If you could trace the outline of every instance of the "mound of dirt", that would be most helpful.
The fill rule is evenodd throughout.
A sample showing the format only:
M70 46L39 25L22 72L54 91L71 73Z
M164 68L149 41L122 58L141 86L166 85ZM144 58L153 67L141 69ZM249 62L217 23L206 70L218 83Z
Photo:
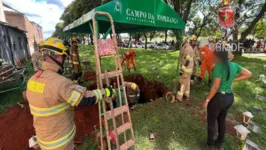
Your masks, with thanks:
M25 105L24 109L17 105L12 107L8 109L8 111L0 115L0 149L3 150L28 150L28 139L35 135L35 133L33 125L33 118L31 114L27 103ZM98 108L95 104L95 106L86 107L82 108L76 108L75 111L75 119L77 128L77 132L75 138L75 142L78 143L82 143L84 137L87 136L91 136L91 135L94 131L94 125L98 126L99 119L98 112Z
M8 111L0 115L0 150L28 150L28 142L29 138L35 135L35 131L33 125L33 118L31 114L27 103L24 103L25 107L21 108L20 106L16 105L8 109ZM81 144L84 137L89 136L93 136L94 130L94 126L99 127L99 121L98 106L96 105L88 107L80 108L75 108L75 119L77 128L77 132L75 138L75 144ZM149 101L154 100L161 96L167 90L163 84L156 81L149 81L145 79L142 75L133 75L125 77L125 81L131 82L135 82L140 88L141 93L140 94L140 103L151 102ZM92 76L92 78L89 78L95 81L95 72L91 72L87 74L87 77ZM97 88L96 82L87 89L93 90ZM115 82L113 79L111 83Z

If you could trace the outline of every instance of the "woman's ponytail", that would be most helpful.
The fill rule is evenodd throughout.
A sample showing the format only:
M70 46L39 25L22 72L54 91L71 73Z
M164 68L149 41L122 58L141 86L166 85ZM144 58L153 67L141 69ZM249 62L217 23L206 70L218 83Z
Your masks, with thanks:
M227 74L227 82L230 78L230 67L229 63L228 52L225 50L217 50L215 51L214 52L214 53L222 62L226 68L225 67Z

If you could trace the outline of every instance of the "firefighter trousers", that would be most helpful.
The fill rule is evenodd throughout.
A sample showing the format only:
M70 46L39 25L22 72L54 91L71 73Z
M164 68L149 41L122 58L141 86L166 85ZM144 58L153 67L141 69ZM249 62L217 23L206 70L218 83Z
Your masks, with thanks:
M180 76L179 83L177 90L176 100L177 98L180 102L181 100L182 102L183 96L186 96L186 98L189 98L190 92L190 85L191 73L190 75L186 75L184 78L184 76Z

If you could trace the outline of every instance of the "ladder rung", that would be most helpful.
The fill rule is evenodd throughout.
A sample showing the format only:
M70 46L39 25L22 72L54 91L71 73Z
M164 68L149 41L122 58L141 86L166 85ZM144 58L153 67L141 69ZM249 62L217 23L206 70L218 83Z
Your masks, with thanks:
M109 78L114 77L119 75L123 73L122 72L121 70L115 70L117 71L107 72L108 79ZM102 73L102 79L105 79L105 73Z
M128 122L124 124L117 128L117 133L120 134L131 128L131 124ZM113 133L115 133L114 131Z
M114 109L114 116L115 114L114 118L115 117L127 111L128 109L127 105L125 105ZM112 117L112 115L111 110L106 112L106 116L107 120L111 119Z
M129 140L122 145L120 146L120 150L126 150L130 148L135 144L134 140L131 139Z

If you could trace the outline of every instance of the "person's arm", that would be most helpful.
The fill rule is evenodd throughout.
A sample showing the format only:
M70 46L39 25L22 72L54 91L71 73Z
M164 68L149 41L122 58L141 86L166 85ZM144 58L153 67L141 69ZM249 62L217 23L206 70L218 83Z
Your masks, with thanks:
M236 77L234 80L234 82L238 82L239 81L248 79L252 77L252 73L248 70L244 68L242 68L242 70L240 72L240 76Z
M219 78L215 78L211 89L209 93L207 98L203 104L203 108L205 108L206 109L208 105L209 101L210 102L217 92L220 86L221 79Z
M191 68L189 68L190 63L194 63L193 58L193 54L188 52L186 51L188 50L184 50L183 57L185 58L185 62L184 63L181 67L181 72L187 73L191 73Z
M221 76L221 71L222 69L220 65L218 64L217 63L215 67L214 67L212 75L214 79L213 82L211 89L207 97L207 98L203 104L203 107L206 109L208 105L208 104L215 95L217 92L220 86L221 82L222 74Z
M217 92L220 86L221 80L220 78L215 78L213 82L213 83L212 87L208 95L207 100L209 100L210 101L214 96Z
M70 80L64 80L64 82L61 82L58 93L59 97L60 97L72 106L88 106L96 104L100 101L105 97L111 97L113 94L113 92L111 88L101 89L102 90L97 89L92 91L87 90L86 88L75 84L75 83Z

